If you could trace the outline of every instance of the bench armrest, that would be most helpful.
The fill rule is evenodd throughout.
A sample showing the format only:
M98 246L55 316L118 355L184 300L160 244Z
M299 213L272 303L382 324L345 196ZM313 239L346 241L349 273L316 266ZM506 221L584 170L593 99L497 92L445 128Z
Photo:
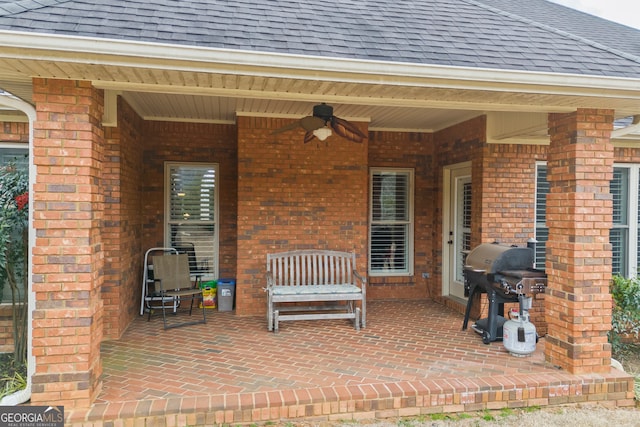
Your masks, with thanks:
M360 287L364 290L366 286L366 277L365 277L360 274L355 270L353 271L353 275L356 279L356 282L360 282Z
M273 288L274 284L274 278L272 272L268 271L265 274L266 283L267 285L265 290L269 290L269 289Z

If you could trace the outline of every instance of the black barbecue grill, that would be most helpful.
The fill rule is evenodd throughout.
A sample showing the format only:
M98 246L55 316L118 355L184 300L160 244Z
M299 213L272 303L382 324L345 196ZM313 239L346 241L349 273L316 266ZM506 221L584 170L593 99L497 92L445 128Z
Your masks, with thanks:
M521 297L538 293L543 293L547 284L546 274L541 270L534 269L534 249L529 247L520 247L503 245L496 243L489 243L479 245L468 253L463 271L465 282L465 294L468 298L462 330L467 328L469 317L474 300L480 300L474 296L478 293L486 293L489 305L487 318L476 321L472 328L482 335L482 339L485 344L502 339L502 327L505 321L504 314L504 302L519 302Z

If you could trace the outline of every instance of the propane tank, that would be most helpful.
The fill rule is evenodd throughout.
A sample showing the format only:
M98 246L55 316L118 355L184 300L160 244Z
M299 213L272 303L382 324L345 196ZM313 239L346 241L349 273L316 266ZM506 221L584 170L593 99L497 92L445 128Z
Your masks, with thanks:
M521 357L529 355L535 351L537 338L535 325L529 321L529 315L528 310L524 308L521 300L521 307L520 312L514 310L510 314L510 319L505 322L503 326L503 344L505 348L511 355Z

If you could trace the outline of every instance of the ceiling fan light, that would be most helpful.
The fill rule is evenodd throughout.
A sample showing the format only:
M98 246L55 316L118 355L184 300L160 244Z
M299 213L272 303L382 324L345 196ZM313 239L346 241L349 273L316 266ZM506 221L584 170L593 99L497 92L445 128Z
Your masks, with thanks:
M320 140L321 141L326 140L330 135L331 137L332 133L331 129L325 126L320 128L313 131L314 136Z

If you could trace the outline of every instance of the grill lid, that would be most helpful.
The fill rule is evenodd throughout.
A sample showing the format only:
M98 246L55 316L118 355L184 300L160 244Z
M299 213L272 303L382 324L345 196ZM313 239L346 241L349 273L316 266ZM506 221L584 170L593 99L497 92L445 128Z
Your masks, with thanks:
M525 270L529 269L533 266L534 258L534 253L531 248L510 246L496 243L485 243L478 246L469 252L466 259L464 268L476 272L481 272L485 274L494 274L501 271L518 270Z

